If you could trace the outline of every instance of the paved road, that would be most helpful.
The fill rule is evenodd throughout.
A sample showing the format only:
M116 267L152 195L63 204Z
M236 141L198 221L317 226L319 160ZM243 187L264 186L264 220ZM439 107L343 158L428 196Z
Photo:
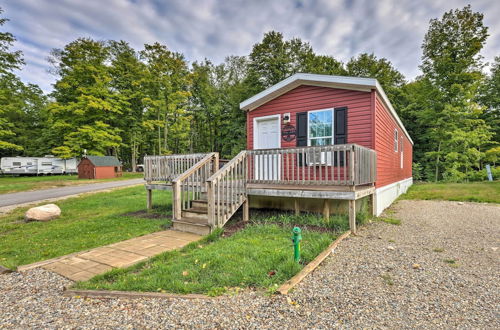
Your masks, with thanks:
M71 186L39 190L23 192L4 194L0 194L0 207L35 202L48 199L57 198L89 192L104 190L112 188L129 186L144 183L144 179L140 178L138 179L134 179L117 181Z

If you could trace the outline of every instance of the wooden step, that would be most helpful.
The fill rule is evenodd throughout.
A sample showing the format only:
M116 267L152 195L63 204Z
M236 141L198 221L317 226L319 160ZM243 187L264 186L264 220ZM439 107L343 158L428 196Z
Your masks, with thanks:
M191 206L194 208L207 208L208 202L207 200L200 199L198 200L194 200L191 202Z
M179 231L188 232L200 235L206 235L210 234L212 228L208 225L208 221L200 218L183 217L179 220L173 220L173 229Z
M208 211L206 207L194 207L187 210L182 210L181 214L184 219L184 217L189 218L195 218L204 219L208 222Z

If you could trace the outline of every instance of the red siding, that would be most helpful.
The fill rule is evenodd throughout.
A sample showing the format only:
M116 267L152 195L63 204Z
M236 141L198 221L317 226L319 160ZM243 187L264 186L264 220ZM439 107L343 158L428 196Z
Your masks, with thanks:
M104 166L98 167L94 166L90 160L86 159L82 159L78 166L78 179L102 179L113 178L118 177L122 175L121 167L118 167L118 172L116 172L114 166Z
M380 187L412 177L412 144L404 133L402 129L390 113L390 111L384 104L380 96L373 91L372 93L375 94L375 149L377 153L377 178L376 187ZM398 152L394 152L394 130L397 129L399 139L403 138L403 168L401 168L400 160L401 154L398 144Z
M368 92L302 85L264 104L249 112L247 116L247 149L253 149L253 124L254 118L279 114L290 113L292 126L296 126L296 113L301 112L336 107L348 107L347 114L348 126L347 143L354 143L377 150L377 179L376 186L380 187L408 178L412 177L412 146L409 140L390 113L375 90ZM404 161L402 170L400 164L400 154L398 145L398 152L394 152L394 142L393 135L397 127L399 139L403 136ZM296 147L296 140L287 142L281 139L281 148ZM294 161L287 161L290 166L295 166Z
M99 167L95 167L95 179L102 179L113 178L118 176L116 172L115 174L115 167L113 166L103 166Z
M253 120L257 117L287 113L291 113L291 124L296 126L296 113L313 110L347 106L348 126L348 143L355 143L369 148L373 148L372 120L371 107L371 99L370 92L366 92L313 86L302 85L264 104L249 112L247 118L247 149L253 149ZM281 138L281 148L296 147L296 139L288 143Z

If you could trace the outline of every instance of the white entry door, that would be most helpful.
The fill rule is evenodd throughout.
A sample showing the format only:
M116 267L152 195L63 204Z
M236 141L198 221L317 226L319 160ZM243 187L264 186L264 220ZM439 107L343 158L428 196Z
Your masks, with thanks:
M280 115L270 116L255 119L254 138L254 149L265 149L280 148ZM267 154L265 155L257 155L255 158L255 178L258 180L279 180L280 176L280 157L276 154Z

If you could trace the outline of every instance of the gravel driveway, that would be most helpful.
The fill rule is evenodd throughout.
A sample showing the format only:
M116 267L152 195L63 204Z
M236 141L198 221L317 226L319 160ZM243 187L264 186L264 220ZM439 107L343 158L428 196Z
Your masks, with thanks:
M499 244L500 232L500 205L431 201L401 201L391 209L396 212L390 216L403 220L400 226L378 222L362 227L358 236L344 241L333 256L328 257L319 269L307 277L289 297L277 296L269 297L261 293L249 292L235 296L202 301L170 300L83 299L61 297L60 288L71 283L60 276L38 269L21 274L0 275L0 327L36 327L151 328L163 327L246 328L325 328L336 327L445 328L465 327L480 328L500 328L500 296L498 284L500 280Z

